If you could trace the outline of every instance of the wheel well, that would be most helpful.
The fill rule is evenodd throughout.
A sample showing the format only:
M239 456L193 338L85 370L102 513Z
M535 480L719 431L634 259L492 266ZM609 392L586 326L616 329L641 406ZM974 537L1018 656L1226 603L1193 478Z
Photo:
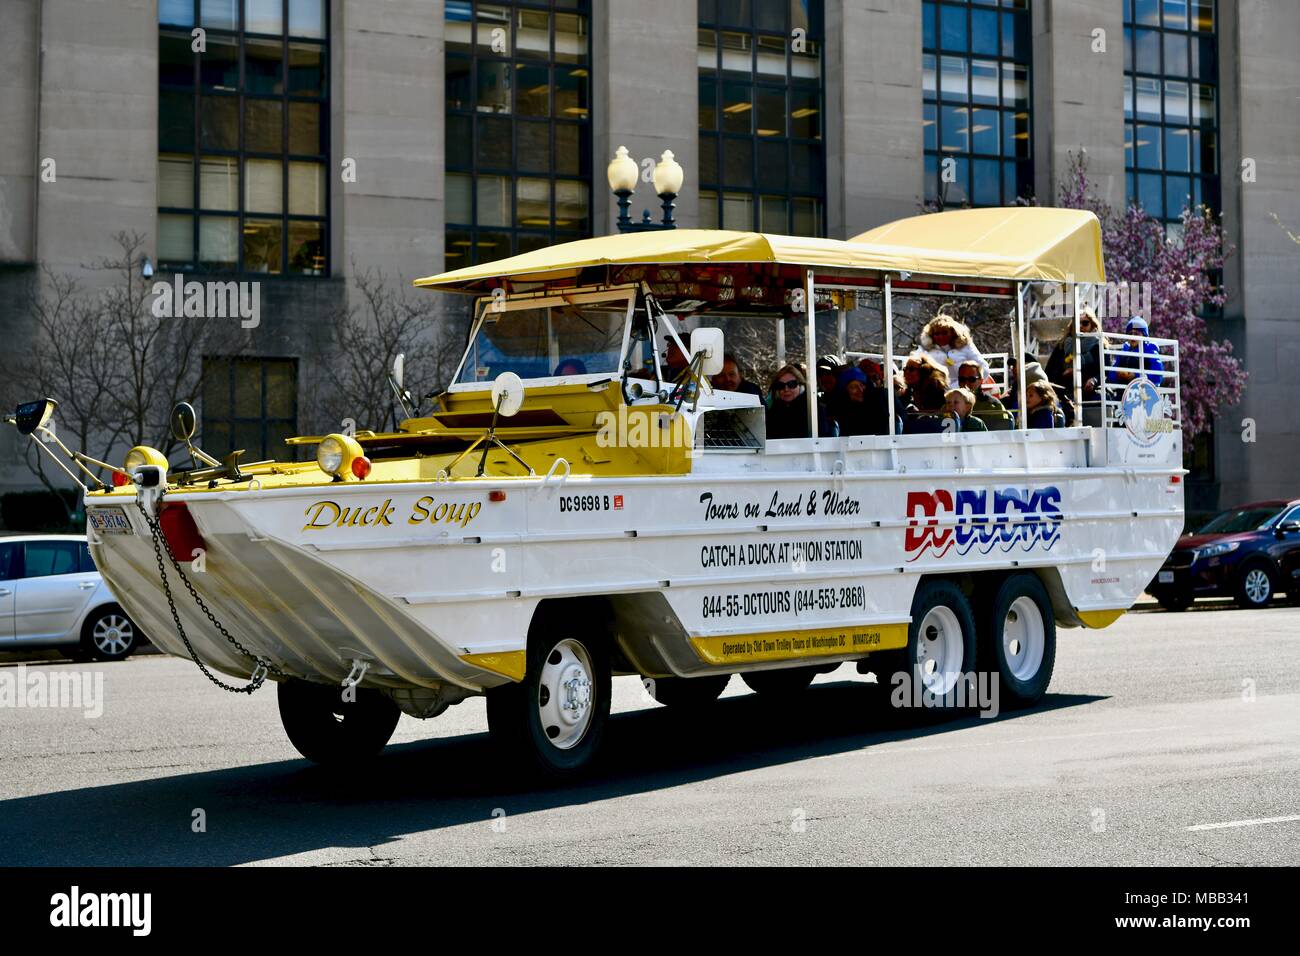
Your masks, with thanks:
M575 622L581 622L584 632L591 636L598 636L608 644L613 670L617 672L633 672L637 670L626 657L615 638L615 611L612 599L606 595L543 599L538 603L529 626L529 640L544 629L559 625L570 626Z
M1067 596L1057 567L1047 566L1043 567L1020 567L1009 569L994 569L966 572L950 572L922 575L917 583L928 580L948 580L956 584L970 601L978 619L983 609L992 601L1004 581L1015 574L1026 573L1037 576L1045 588L1052 603L1053 615L1059 626L1077 626L1076 616Z

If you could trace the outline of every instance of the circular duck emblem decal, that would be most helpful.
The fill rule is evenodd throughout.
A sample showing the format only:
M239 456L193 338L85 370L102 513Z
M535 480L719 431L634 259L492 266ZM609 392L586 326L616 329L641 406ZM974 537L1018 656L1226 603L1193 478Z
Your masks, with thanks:
M1149 447L1155 444L1161 436L1173 432L1173 426L1168 403L1148 379L1138 378L1129 383L1122 396L1120 411L1125 427L1135 443L1142 447Z

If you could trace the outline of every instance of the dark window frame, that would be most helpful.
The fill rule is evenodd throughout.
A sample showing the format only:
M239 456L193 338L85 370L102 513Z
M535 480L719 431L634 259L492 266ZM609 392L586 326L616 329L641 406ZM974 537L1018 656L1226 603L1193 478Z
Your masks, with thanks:
M698 128L700 155L712 150L713 179L708 177L702 161L699 170L701 212L711 193L715 208L711 221L726 229L725 208L727 194L745 194L750 200L751 230L795 234L796 200L816 202L813 236L825 236L827 196L825 10L821 0L809 0L809 21L807 40L818 47L818 77L814 80L794 77L793 22L789 4L783 4L784 30L781 34L759 24L751 6L747 23L728 22L714 3L700 3L697 35L712 34L713 70L697 69L697 84L713 81L713 129ZM726 130L724 117L725 89L728 84L746 85L751 93L750 130L745 133ZM761 91L779 91L784 95L786 129L779 135L761 136L757 129L758 98ZM801 137L793 134L795 92L815 92L819 137ZM786 176L783 188L762 181L761 145L779 143L784 148ZM725 72L723 34L739 34L747 38L750 61L749 73ZM728 183L725 162L729 144L747 143L750 153L749 183ZM762 38L781 40L785 59L784 77L758 71L758 60ZM787 211L784 229L764 228L762 203L765 196L782 200ZM796 188L793 174L796 170L795 150L817 151L817 168L807 171L809 187Z
M933 16L933 42L927 43L923 27L922 56L935 58L935 90L922 92L923 118L928 123L927 113L933 109L934 147L924 146L924 200L941 208L969 206L1006 206L1034 198L1034 73L1032 49L1033 12L1028 0L1004 0L982 3L971 0L926 0L922 9L923 24ZM1020 118L1015 102L1005 100L1004 70L1008 67L1024 67L1026 80L1025 120L1027 139L1024 156L1006 154L1005 123ZM997 152L976 151L968 112L974 108L993 111L997 116ZM944 105L961 107L967 110L967 148L963 150L943 148ZM975 202L975 163L996 161L998 168L998 203ZM973 65L977 61L997 62L997 103L978 103L975 99L975 81ZM974 14L991 12L997 19L997 53L974 52ZM965 62L965 88L961 99L944 100L943 58L959 58ZM964 16L966 44L960 49L943 46L942 19L944 9L960 10ZM945 158L957 159L958 180L965 182L965 201L954 204L947 198L947 185L939 174ZM1007 55L1006 16L1023 18L1023 34L1028 40L1023 56L1017 54L1013 40L1011 55ZM1008 170L1016 183L1014 190L1008 188Z
M210 426L214 424L226 425L231 441L231 451L235 448L237 426L258 425L261 442L261 449L245 449L245 462L266 459L284 460L293 447L272 448L269 426L287 425L290 433L297 434L299 411L300 361L295 356L204 355L202 360L204 389L211 387L217 382L216 370L208 363L223 362L227 364L227 403L230 413L223 416L212 415L206 401L201 403L200 440L209 445ZM267 395L268 369L273 365L285 365L292 371L292 414L288 416L268 416ZM257 365L260 373L260 407L258 416L242 416L235 413L239 382L237 370L240 365Z
M464 17L452 17L452 13L468 13L469 51L446 49L444 74L449 76L452 66L467 66L468 97L465 106L453 108L450 95L446 99L445 113L448 123L447 149L444 155L444 174L469 177L469 222L444 218L445 241L468 242L466 261L454 261L443 255L446 270L506 257L520 251L520 241L543 245L589 237L593 229L592 97L591 71L593 67L592 39L595 5L586 0L534 0L530 2L464 0L446 3L444 16L447 22L465 22ZM518 11L548 13L548 49L545 59L523 54L514 42L509 56L484 50L478 38L480 5L509 9L512 29L518 24ZM519 84L511 81L509 109L500 113L479 110L477 99L481 68L500 64L516 71L522 67L547 70L548 108L546 117L519 113ZM479 179L488 176L505 179L509 182L508 222L504 225L482 224L479 209ZM560 70L586 70L585 118L569 119L556 115ZM557 24L556 13L584 17L586 46L581 62L571 63L556 59ZM519 180L545 180L548 184L548 224L521 225L518 220ZM508 162L489 164L480 162L480 120L497 116L509 124L510 148ZM567 229L557 226L557 183L579 183L586 191L586 218ZM521 165L519 128L546 125L546 172L527 171ZM578 163L577 173L559 173L556 168L558 130L572 130L577 139ZM468 162L453 161L451 125L455 119L468 124ZM482 236L506 236L510 247L500 255L481 257Z
M192 127L188 149L165 148L160 140L158 149L159 161L165 155L184 155L192 161L192 203L191 207L158 206L157 215L184 215L190 218L192 259L183 262L160 257L159 268L185 272L309 278L330 276L330 210L332 195L330 168L330 2L323 3L322 38L300 36L289 33L289 0L281 0L282 34L246 33L246 0L239 0L239 30L203 27L210 50L212 42L234 42L238 77L236 91L204 91L201 53L191 53L192 69L190 84L159 83L160 93L180 93L192 96ZM202 160L207 157L235 159L238 171L238 194L235 210L204 210L201 196ZM281 172L280 213L247 211L246 165L249 160L278 160ZM246 267L243 235L246 221L278 221L280 226L279 271L249 271ZM235 269L203 265L200 245L201 223L204 218L227 218L235 220L238 233ZM307 162L321 166L323 181L323 216L291 214L289 203L290 168L293 162ZM280 93L251 92L247 88L246 66L248 41L263 42L271 40L280 42ZM251 101L280 103L280 153L247 149L246 145L247 104ZM203 146L203 101L227 97L236 101L237 147L233 149ZM290 49L302 45L319 49L321 56L322 91L320 96L293 94L290 90ZM319 154L290 152L290 105L298 102L319 107ZM293 223L319 224L321 235L321 261L319 269L292 271L290 259L290 230ZM165 38L183 39L188 47L192 40L189 28L159 24L159 44ZM200 24L201 0L193 0L193 24Z

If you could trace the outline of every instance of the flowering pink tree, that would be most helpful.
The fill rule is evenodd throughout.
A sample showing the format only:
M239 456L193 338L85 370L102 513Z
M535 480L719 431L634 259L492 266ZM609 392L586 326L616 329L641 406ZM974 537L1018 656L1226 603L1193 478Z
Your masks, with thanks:
M1181 238L1167 239L1164 224L1133 204L1120 214L1099 198L1087 177L1087 159L1083 153L1072 155L1071 168L1058 196L1059 206L1093 211L1101 221L1104 263L1109 283L1149 284L1151 308L1147 319L1152 337L1178 339L1183 428L1186 439L1209 430L1217 410L1238 403L1247 377L1227 340L1213 340L1199 311L1206 306L1221 306L1226 298L1214 285L1210 273L1221 268L1231 251L1217 218L1205 207L1183 210ZM1103 321L1107 331L1122 332L1126 317L1109 316Z

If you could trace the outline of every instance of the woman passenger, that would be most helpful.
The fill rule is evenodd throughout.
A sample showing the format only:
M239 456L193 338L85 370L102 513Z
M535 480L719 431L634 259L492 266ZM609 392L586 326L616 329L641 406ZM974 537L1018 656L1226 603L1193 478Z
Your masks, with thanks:
M809 428L807 379L802 366L792 363L784 366L774 376L770 390L770 402L766 417L766 435L767 439L810 438ZM834 424L824 412L822 405L818 401L819 435L827 438L835 433Z
M947 373L950 388L958 386L958 370L963 362L974 362L979 365L982 376L990 374L988 364L972 341L969 327L951 316L941 313L929 321L923 329L919 339L920 345L917 351L926 354Z
M845 436L875 434L880 435L888 434L888 398L883 388L876 388L869 383L866 375L859 367L851 366L842 370L839 374L832 409L839 426L839 434Z

